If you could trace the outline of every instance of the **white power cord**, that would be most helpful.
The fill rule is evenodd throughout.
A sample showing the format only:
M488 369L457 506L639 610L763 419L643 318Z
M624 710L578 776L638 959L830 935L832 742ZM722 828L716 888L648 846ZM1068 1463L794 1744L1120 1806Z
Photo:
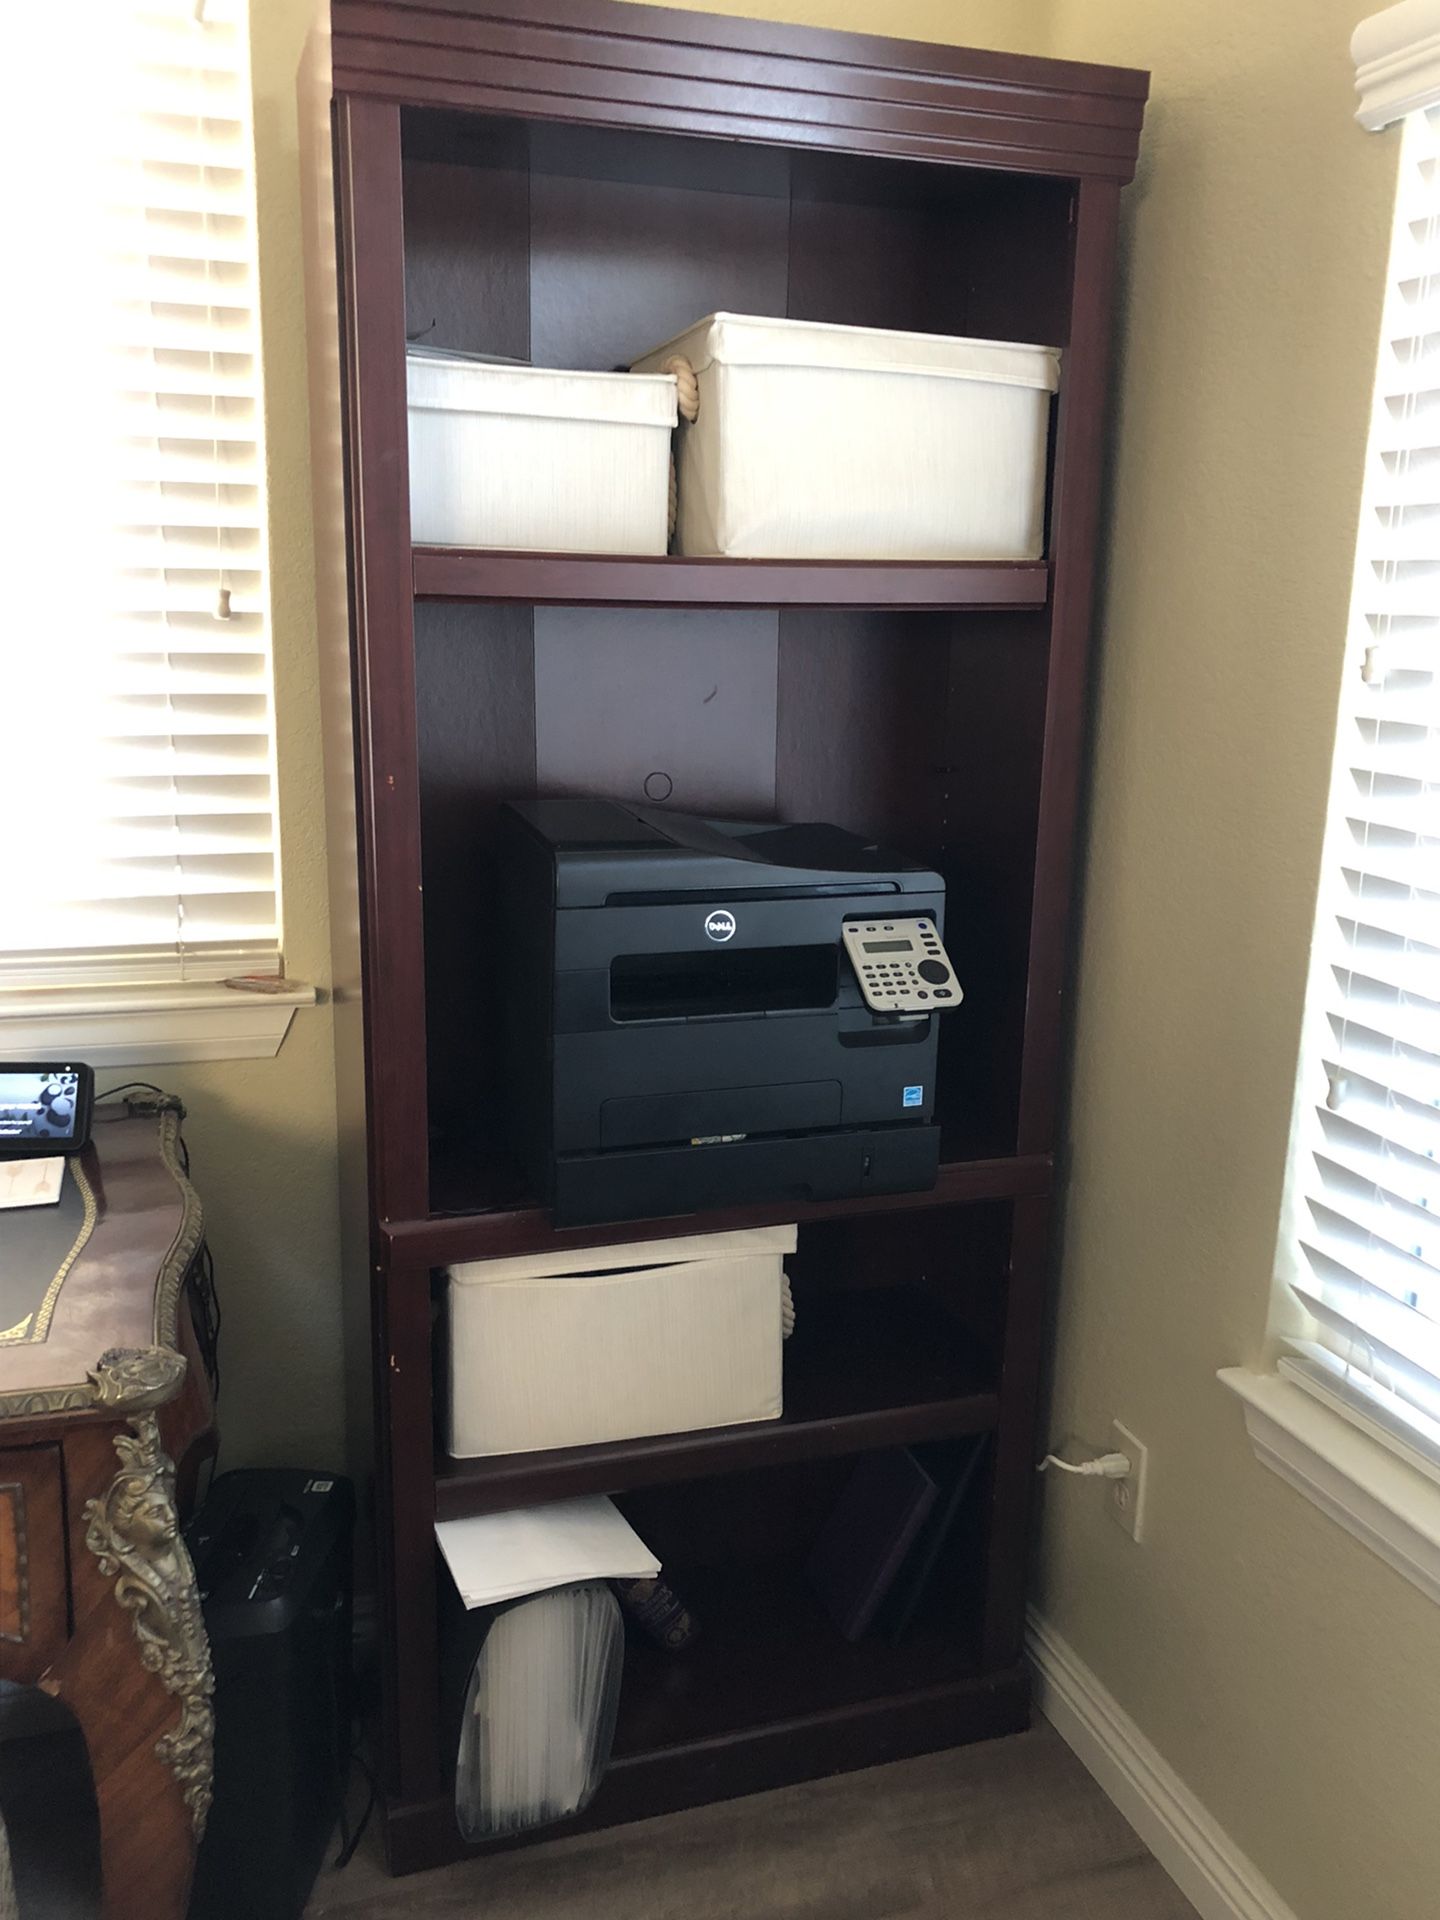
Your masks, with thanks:
M1066 1462L1053 1454L1047 1454L1037 1467L1037 1472L1043 1473L1051 1467L1068 1474L1112 1480L1124 1480L1131 1476L1132 1464L1128 1456L1121 1452L1110 1452L1092 1459L1077 1463Z

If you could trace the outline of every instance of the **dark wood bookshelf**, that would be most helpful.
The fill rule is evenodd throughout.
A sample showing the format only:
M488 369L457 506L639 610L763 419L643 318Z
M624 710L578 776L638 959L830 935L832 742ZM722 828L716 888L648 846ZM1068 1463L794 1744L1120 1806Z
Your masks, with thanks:
M887 1287L805 1303L785 1358L784 1414L781 1420L532 1453L437 1461L436 1512L441 1519L532 1504L563 1494L619 1492L638 1487L989 1431L998 1423L998 1369L934 1302L909 1290Z
M437 1458L435 1518L443 1520L541 1503L552 1498L616 1491L799 1459L820 1458L992 1430L998 1419L999 1393L991 1391L852 1411L836 1411L808 1419L789 1411L781 1420L547 1452L498 1456L491 1460L458 1460L444 1454Z
M564 1831L582 1833L699 1804L737 1798L784 1784L1022 1731L1029 1723L1029 1681L1022 1662L1000 1669L978 1660L966 1670L954 1634L935 1631L913 1645L906 1666L927 1676L921 1684L897 1685L900 1662L847 1662L848 1699L781 1718L776 1710L786 1697L780 1689L769 1712L728 1732L616 1753L593 1803ZM452 1796L394 1805L386 1825L387 1859L393 1873L403 1873L527 1845L526 1839L472 1847L459 1839ZM682 1715L664 1716L663 1703L675 1694L677 1675L661 1669L644 1653L627 1658L625 1693L631 1716L616 1738L644 1739L650 1726L661 1740L678 1732ZM710 1659L700 1683L687 1692L685 1717L699 1722L705 1701L730 1697L725 1683L735 1669ZM795 1635L790 1630L776 1637L777 1648L796 1653ZM801 1671L809 1669L817 1648L810 1639ZM787 1620L805 1627L809 1616L797 1610ZM742 1644L742 1658L755 1659L753 1640ZM832 1647L827 1679L839 1672ZM697 1648L698 1664L708 1663L703 1649Z
M1049 570L1046 563L806 561L762 561L699 557L514 553L418 546L413 551L414 590L417 600L476 601L562 606L613 605L719 609L799 607L868 610L895 608L921 610L1043 608L1049 591Z
M1043 1196L1050 1191L1054 1170L1049 1154L943 1161L935 1188L909 1193L819 1201L791 1200L772 1204L587 1227L556 1229L547 1211L533 1204L501 1205L473 1211L458 1207L416 1220L381 1223L380 1231L393 1258L437 1267L468 1261L656 1238L678 1233L712 1233L743 1227L825 1220L955 1205L978 1201Z
M349 673L327 687L329 747L332 808L356 810L333 827L337 1083L357 1176L346 1244L367 1250L374 1365L383 1717L379 1781L388 1861L399 1872L457 1857L435 1519L598 1490L611 1491L705 1619L703 1637L683 1659L630 1649L614 1763L578 1830L1019 1728L1028 1712L1022 1650L1072 917L1120 192L1134 170L1148 79L1129 71L584 0L332 0L334 146L353 646ZM881 839L940 871L965 1006L943 1023L936 1100L943 1166L931 1193L763 1206L559 1233L507 1158L507 1112L497 1069L493 850L502 800L578 790L653 802L656 773L676 809L735 818L827 821ZM1046 558L1033 564L748 561L472 551L411 544L405 356L407 339L558 367L612 369L715 310L1053 345L1062 355L1051 440ZM798 1314L780 1422L477 1461L447 1460L438 1435L433 1309L444 1266L466 1260L780 1221L799 1223L791 1272ZM803 1559L856 1456L872 1448L984 1435L961 1541L909 1637L844 1643L809 1596Z
M961 1623L922 1623L896 1645L881 1633L853 1643L845 1641L810 1591L799 1568L782 1564L690 1568L682 1564L671 1569L675 1589L693 1609L701 1628L691 1653L678 1657L638 1642L627 1651L627 1681L616 1738L616 1759L654 1754L804 1716L842 1713L875 1700L968 1682L983 1668L978 1633Z

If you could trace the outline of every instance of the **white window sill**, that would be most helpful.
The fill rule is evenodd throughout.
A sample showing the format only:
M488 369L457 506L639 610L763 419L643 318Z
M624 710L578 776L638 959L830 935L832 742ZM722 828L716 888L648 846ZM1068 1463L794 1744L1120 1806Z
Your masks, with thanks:
M1257 1457L1431 1598L1440 1601L1440 1484L1389 1447L1369 1437L1352 1421L1277 1374L1233 1368L1221 1370L1217 1378L1242 1400L1247 1430Z
M38 988L0 993L0 1058L12 1060L70 1057L103 1069L207 1060L269 1058L278 1053L297 1007L315 1004L315 988L301 985L279 995L249 993L212 982L172 984Z

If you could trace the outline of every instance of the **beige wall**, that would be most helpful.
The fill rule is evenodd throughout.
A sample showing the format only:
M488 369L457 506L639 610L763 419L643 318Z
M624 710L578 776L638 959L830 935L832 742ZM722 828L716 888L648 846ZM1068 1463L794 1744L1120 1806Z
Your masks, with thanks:
M257 1464L343 1465L345 1455L344 1384L341 1358L334 1082L330 1007L299 1010L275 1059L129 1068L101 1079L144 1078L182 1095L188 1110L185 1132L204 1208L223 1306L222 1467ZM253 18L277 724L287 971L328 993L330 970L309 500L305 349L300 300L301 261L295 137L293 13L286 0L256 0Z
M1141 178L1128 196L1125 294L1074 1085L1073 1160L1058 1331L1053 1431L1104 1443L1118 1414L1151 1448L1148 1538L1136 1549L1107 1518L1103 1493L1082 1483L1047 1488L1039 1605L1304 1920L1420 1920L1438 1911L1440 1611L1251 1457L1237 1404L1213 1381L1218 1366L1261 1358L1331 742L1397 144L1356 130L1346 48L1358 1L1064 0L1055 50L1154 70Z
M1127 196L1124 301L1075 1074L1072 1176L1059 1318L1053 1431L1103 1444L1117 1414L1150 1445L1152 1488L1146 1544L1134 1548L1106 1518L1102 1490L1080 1482L1047 1489L1039 1586L1043 1610L1304 1920L1427 1920L1440 1876L1431 1746L1440 1714L1440 1613L1254 1460L1214 1369L1261 1354L1336 690L1395 142L1355 131L1345 45L1361 0L1166 0L974 0L775 0L735 12L1145 66L1155 74L1141 176ZM237 1455L340 1440L328 1014L300 1014L279 1061L178 1076L197 1106L191 1131L211 1206L230 1316L227 1416ZM254 0L289 929L294 970L325 978L303 389L293 88L303 13L291 0ZM287 1369L288 1398L264 1386L267 1356ZM262 1104L274 1094L293 1111L272 1131Z
M1055 17L1065 0L732 0L722 5L716 0L665 0L665 4L693 12L726 14L738 17L1028 53L1051 53L1056 35Z

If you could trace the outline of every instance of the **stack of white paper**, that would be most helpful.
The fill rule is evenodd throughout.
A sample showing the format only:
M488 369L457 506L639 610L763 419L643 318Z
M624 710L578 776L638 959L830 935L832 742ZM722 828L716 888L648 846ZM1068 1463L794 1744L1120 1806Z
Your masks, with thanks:
M659 1573L660 1564L608 1498L600 1496L553 1502L543 1506L438 1523L434 1531L466 1608L480 1607L553 1588L593 1580L647 1578Z
M456 1808L460 1831L471 1842L517 1833L577 1812L590 1800L608 1762L618 1707L623 1657L623 1630L619 1608L606 1580L652 1577L661 1565L607 1498L597 1497L437 1524L436 1535L466 1608L497 1608L470 1675L457 1751Z

